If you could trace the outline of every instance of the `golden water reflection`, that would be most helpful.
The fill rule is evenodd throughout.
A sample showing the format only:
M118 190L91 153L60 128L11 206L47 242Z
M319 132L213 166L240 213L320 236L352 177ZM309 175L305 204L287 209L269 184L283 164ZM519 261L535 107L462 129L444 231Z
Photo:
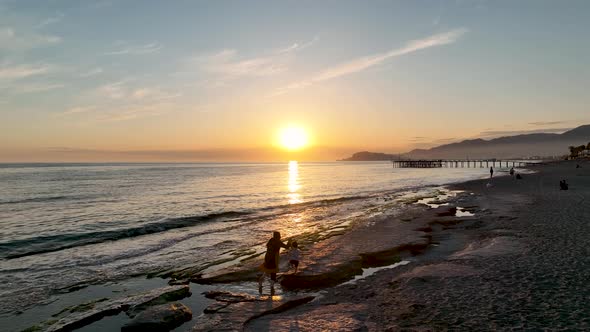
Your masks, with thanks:
M288 189L289 193L287 195L288 200L289 204L296 204L302 202L301 195L297 192L301 187L298 182L299 178L298 167L298 161L290 161L289 163L288 176L289 174L288 181Z

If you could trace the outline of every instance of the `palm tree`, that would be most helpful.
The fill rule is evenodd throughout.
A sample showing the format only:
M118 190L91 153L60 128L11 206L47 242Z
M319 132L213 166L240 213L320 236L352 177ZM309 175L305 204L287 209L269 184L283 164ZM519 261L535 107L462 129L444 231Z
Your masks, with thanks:
M570 154L570 158L574 158L576 154L575 152L576 148L575 146L569 146L568 149L569 147Z

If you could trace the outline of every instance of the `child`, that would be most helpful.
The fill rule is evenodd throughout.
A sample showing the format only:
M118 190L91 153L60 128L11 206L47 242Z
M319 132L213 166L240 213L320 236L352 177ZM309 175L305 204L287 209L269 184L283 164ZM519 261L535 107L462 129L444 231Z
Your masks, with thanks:
M300 257L300 251L298 248L298 244L295 240L291 245L291 249L288 251L288 255L289 263L290 268L294 268L294 273L297 273Z

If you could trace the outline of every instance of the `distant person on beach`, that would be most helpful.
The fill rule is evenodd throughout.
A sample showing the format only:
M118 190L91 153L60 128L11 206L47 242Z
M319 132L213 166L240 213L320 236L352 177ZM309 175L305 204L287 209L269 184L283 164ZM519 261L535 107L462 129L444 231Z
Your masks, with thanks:
M262 293L262 286L263 282L267 275L270 275L271 293L275 292L274 291L274 283L277 281L276 276L277 272L279 272L279 253L281 247L288 248L288 245L284 244L281 240L281 235L279 231L274 231L273 236L266 244L267 249L265 254L264 263L260 266L260 270L263 272L258 281L259 285L259 292Z
M493 176L493 171L494 173L493 168L494 167L490 167L490 178L494 177Z
M512 167L509 172L510 175L513 176L515 172L513 167Z
M298 248L298 244L295 240L291 245L291 249L289 249L287 256L288 256L289 262L289 266L294 269L294 273L297 273L301 254L299 249Z
M516 179L520 179L518 180L522 179L522 176L520 174L516 174Z
M578 164L576 164L576 168L580 168L582 167Z
M569 189L569 185L567 183L565 179L560 181L560 190L567 190Z

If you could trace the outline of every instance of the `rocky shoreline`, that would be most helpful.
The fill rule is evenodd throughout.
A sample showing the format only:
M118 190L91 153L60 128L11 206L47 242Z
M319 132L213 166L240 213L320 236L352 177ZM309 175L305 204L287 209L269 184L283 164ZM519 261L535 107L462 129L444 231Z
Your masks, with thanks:
M590 192L590 165L574 171L569 162L538 166L538 173L525 175L522 181L506 176L457 184L434 196L404 198L405 207L398 212L369 223L353 223L343 232L320 239L302 239L303 259L298 273L283 273L276 294L256 294L254 285L258 272L259 259L245 260L239 264L209 274L187 269L166 274L170 286L118 299L97 301L73 310L64 310L56 318L34 326L28 331L62 331L86 325L105 316L126 312L126 325L113 327L132 331L134 321L145 329L184 331L245 330L257 331L295 329L301 331L322 329L337 330L416 330L533 328L573 328L588 327L590 314L567 284L560 284L562 292L553 296L569 295L568 312L564 314L558 307L546 312L530 304L539 301L539 307L553 299L540 299L534 295L537 289L521 290L527 288L526 282L544 284L534 272L539 269L538 260L531 266L531 261L549 253L541 251L532 257L537 239L532 235L545 236L545 222L562 221L561 215L554 215L568 208L574 211L571 227L578 225L577 242L565 249L580 255L570 262L577 270L561 266L569 281L580 287L580 277L589 276L588 258L588 224L581 221L590 216L587 206L565 207L570 202L561 198L569 196L583 202ZM189 289L204 291L207 303L195 313L185 306L182 299L190 294ZM568 176L572 185L569 192L555 192L554 179ZM555 320L545 318L545 323L534 324L530 319L549 313L563 318ZM513 261L521 261L529 270L514 272ZM154 328L150 318L159 317L160 325ZM564 277L546 269L548 277ZM542 292L552 292L545 286L539 286ZM516 279L521 273L525 281ZM372 268L374 273L364 276Z
M188 315L194 315L194 319L178 330L186 330L188 325L193 325L195 330L216 330L222 326L227 330L241 329L244 324L266 315L285 311L304 304L317 298L317 291L339 285L361 275L366 268L386 266L398 262L404 258L422 254L432 243L432 233L434 229L441 229L457 223L456 209L444 206L434 209L425 206L422 201L436 201L446 196L442 191L427 197L417 196L400 198L404 207L394 215L388 215L369 224L360 221L320 239L314 237L299 239L305 256L298 274L282 273L277 295L244 294L236 291L232 285L246 284L252 286L258 275L259 259L246 260L236 265L207 274L189 269L167 272L160 277L168 280L169 287L175 287L199 289L199 285L207 285L223 289L226 296L210 296L211 292L203 294L215 302L204 308L203 313L186 310L181 303L173 303L177 298L152 303L152 305L172 304L181 314L175 315L175 309L170 312L170 317L178 317L178 325L182 324ZM128 317L123 325L109 326L118 329L133 330L126 326L133 322L137 308L135 298L148 295L159 290L153 290L120 298L86 303L73 313L53 318L31 327L28 331L60 331L89 325L102 318L124 312ZM161 330L170 330L174 325L162 319ZM286 270L286 261L282 260L282 270ZM252 287L248 291L254 292L256 288Z
M586 330L590 328L590 308L586 305L590 294L587 283L590 278L590 264L588 253L590 245L590 206L584 204L590 196L590 163L584 163L581 169L575 169L575 163L563 162L537 167L538 173L524 175L522 180L506 177L457 184L450 188L475 194L459 195L451 204L472 205L475 216L468 221L446 226L447 230L433 233L433 242L438 244L406 265L382 271L353 285L343 285L329 289L319 300L284 313L260 318L243 325L246 331L295 329L299 331L325 330L408 331L455 330ZM558 181L566 177L571 184L570 191L559 191Z

